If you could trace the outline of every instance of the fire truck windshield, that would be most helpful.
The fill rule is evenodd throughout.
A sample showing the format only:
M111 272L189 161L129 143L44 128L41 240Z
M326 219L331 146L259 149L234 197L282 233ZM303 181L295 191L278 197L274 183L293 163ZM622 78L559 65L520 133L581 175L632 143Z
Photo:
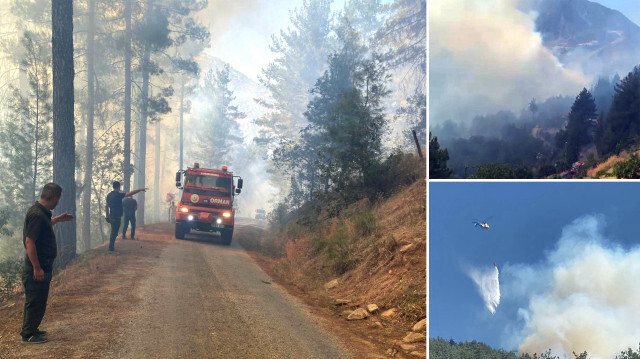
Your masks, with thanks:
M193 192L187 188L191 186L198 187L203 187L221 192L222 196L230 196L232 184L231 183L231 178L220 177L205 175L193 175L189 174L185 176L185 192Z

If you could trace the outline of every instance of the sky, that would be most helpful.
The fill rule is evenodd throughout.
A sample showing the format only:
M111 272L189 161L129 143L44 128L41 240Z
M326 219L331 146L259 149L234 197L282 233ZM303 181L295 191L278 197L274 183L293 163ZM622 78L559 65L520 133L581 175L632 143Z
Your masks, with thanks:
M208 52L211 56L218 57L255 81L262 70L274 59L274 55L269 49L272 34L279 34L280 30L290 25L290 11L302 7L303 0L240 0L236 1L220 0L209 1L209 6L204 15L200 17L200 21L209 27L212 34L212 45ZM331 7L333 11L339 11L344 5L346 0L333 0ZM385 0L381 3L388 4L393 0Z
M628 347L637 348L640 332L635 324L640 318L640 293L637 283L640 273L640 254L638 232L640 185L633 183L609 182L517 183L475 182L435 183L430 185L429 215L429 336L462 341L479 340L496 348L540 352L550 347L555 354L587 351L596 357L610 357ZM489 311L472 279L471 273L491 272L495 261L500 273L500 300L494 315ZM488 230L476 228L471 222L475 219L482 220L490 216Z
M614 9L619 11L632 21L638 25L640 25L640 8L636 1L622 0L600 0L596 2L601 4L609 8Z

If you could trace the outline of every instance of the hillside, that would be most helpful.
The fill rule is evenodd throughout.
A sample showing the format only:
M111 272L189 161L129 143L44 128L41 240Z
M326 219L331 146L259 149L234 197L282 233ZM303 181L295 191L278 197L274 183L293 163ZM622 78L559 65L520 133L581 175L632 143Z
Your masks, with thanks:
M617 155L613 155L595 164L586 170L585 178L596 179L640 178L640 161L638 161L638 156L640 156L640 149L637 148L633 151L622 151Z
M620 12L606 7L596 2L584 0L541 0L535 8L539 14L535 21L536 29L542 36L543 44L552 51L564 65L577 64L588 73L611 72L626 70L636 64L640 39L640 27L632 22Z
M421 179L386 199L371 203L366 199L353 204L336 216L324 219L332 209L325 205L314 212L305 207L291 218L282 232L272 229L263 234L260 242L242 240L241 245L252 252L265 271L290 288L291 292L308 301L325 308L327 313L334 318L337 328L351 332L360 332L363 341L372 341L398 357L406 355L424 355L425 349L424 325L426 313L426 183ZM373 303L379 308L363 320L350 321L346 318L355 311ZM317 213L317 222L309 213Z

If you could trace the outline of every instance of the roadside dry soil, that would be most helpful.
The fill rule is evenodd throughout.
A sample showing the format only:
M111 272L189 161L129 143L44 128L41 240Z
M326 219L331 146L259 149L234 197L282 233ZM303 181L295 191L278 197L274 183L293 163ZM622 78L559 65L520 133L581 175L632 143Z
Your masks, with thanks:
M295 358L362 358L379 357L383 349L349 337L349 331L336 327L336 321L287 293L286 289L274 282L239 245L235 239L231 246L221 245L215 236L194 237L181 241L173 239L171 224L149 225L139 233L141 240L119 240L116 244L119 255L108 255L103 245L83 255L72 265L54 277L49 304L41 329L48 331L50 342L37 345L26 345L20 342L19 334L22 318L23 295L18 294L13 301L0 304L0 358ZM251 225L237 225L236 237L250 231Z

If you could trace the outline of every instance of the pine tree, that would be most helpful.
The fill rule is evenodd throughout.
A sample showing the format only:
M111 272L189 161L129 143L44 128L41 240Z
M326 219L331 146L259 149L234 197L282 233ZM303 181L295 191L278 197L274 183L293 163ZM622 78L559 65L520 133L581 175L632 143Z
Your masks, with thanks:
M590 143L593 141L592 131L594 128L592 120L596 118L597 114L597 110L594 99L589 91L584 87L572 105L566 130L567 130L567 163L574 163L578 158L581 147Z
M534 124L535 126L535 116L538 111L538 106L534 97L532 99L529 104L528 109L531 112L532 116L532 121Z
M640 66L636 66L629 74L616 85L614 99L605 121L605 128L603 138L603 149L605 154L612 153L617 153L628 146L633 144L640 136L640 119L637 115L640 111Z
M320 148L313 148L314 152L321 154L319 162L322 173L332 181L336 189L356 188L366 182L368 177L372 175L371 170L378 163L381 150L381 137L386 123L383 110L382 101L389 93L386 84L389 78L385 66L377 54L368 54L368 49L363 46L358 32L346 20L337 30L338 37L342 46L341 50L330 56L328 69L318 80L312 91L314 98L309 104L305 115L310 124L306 136L306 145L322 144Z
M286 30L281 30L280 35L272 37L271 51L276 54L276 59L263 70L259 80L270 92L273 101L260 100L259 103L267 107L269 111L267 115L254 122L262 128L256 141L270 149L275 148L281 140L295 137L307 124L303 115L306 105L311 97L309 91L324 69L327 55L334 49L333 39L330 35L332 30L331 23L331 12L330 8L331 0L304 0L301 8L297 9L291 13L292 26Z
M437 137L432 137L431 131L429 134L429 179L444 179L448 178L452 175L453 171L447 167L447 162L449 159L448 149L441 149L437 139Z
M210 105L205 111L200 114L204 126L198 136L198 149L193 156L206 167L213 168L219 168L224 165L231 166L234 146L242 143L242 136L240 132L238 120L243 119L246 115L238 110L237 106L233 105L235 98L229 88L230 80L230 66L226 63L223 68L215 71L211 70L205 75L203 87L200 91Z
M420 140L425 144L426 140L426 43L427 36L426 29L426 0L395 0L390 7L390 15L376 35L377 43L385 48L384 58L389 68L397 70L401 78L408 79L408 83L413 87L413 94L406 99L406 104L398 108L395 115L411 127L405 131L407 139L406 143L413 143L411 130L415 130Z
M199 68L194 61L170 55L166 50L172 47L176 48L184 44L188 41L204 42L209 40L208 30L194 21L192 14L201 10L206 6L206 2L198 0L179 1L159 0L147 0L143 3L145 8L143 19L136 29L135 36L140 54L140 73L142 80L139 98L139 111L140 117L137 129L137 161L134 165L136 170L135 176L136 188L145 187L146 177L147 123L159 119L158 115L168 113L171 109L166 99L174 94L171 86L165 87L154 96L150 92L152 77L164 73L166 67L172 67L176 70L197 73ZM138 222L144 226L145 210L145 192L141 192L138 198L139 207L138 214Z
M614 86L607 77L599 77L595 84L592 88L591 92L593 95L596 106L600 112L605 114L608 112L613 100L613 96L615 92Z
M254 141L264 149L267 155L273 155L269 160L267 170L272 185L280 190L279 197L284 199L291 183L291 174L296 173L295 180L300 180L306 176L292 167L282 168L283 162L277 159L276 151L282 153L286 152L297 143L300 133L308 124L304 115L305 109L311 97L310 90L325 69L327 57L335 48L335 40L332 34L332 16L330 6L333 0L304 0L301 7L291 12L291 26L285 30L281 30L279 36L272 36L271 51L277 56L263 71L258 81L269 90L269 99L257 99L258 103L267 109L267 114L253 122L261 127Z
M55 214L66 213L76 216L75 147L74 94L73 28L73 5L71 0L53 0L51 5L52 11L51 21L52 25L52 49L53 93L53 181L61 186L64 192L56 210ZM58 253L57 266L65 266L70 260L76 256L76 230L75 221L58 224L55 228L58 246Z

